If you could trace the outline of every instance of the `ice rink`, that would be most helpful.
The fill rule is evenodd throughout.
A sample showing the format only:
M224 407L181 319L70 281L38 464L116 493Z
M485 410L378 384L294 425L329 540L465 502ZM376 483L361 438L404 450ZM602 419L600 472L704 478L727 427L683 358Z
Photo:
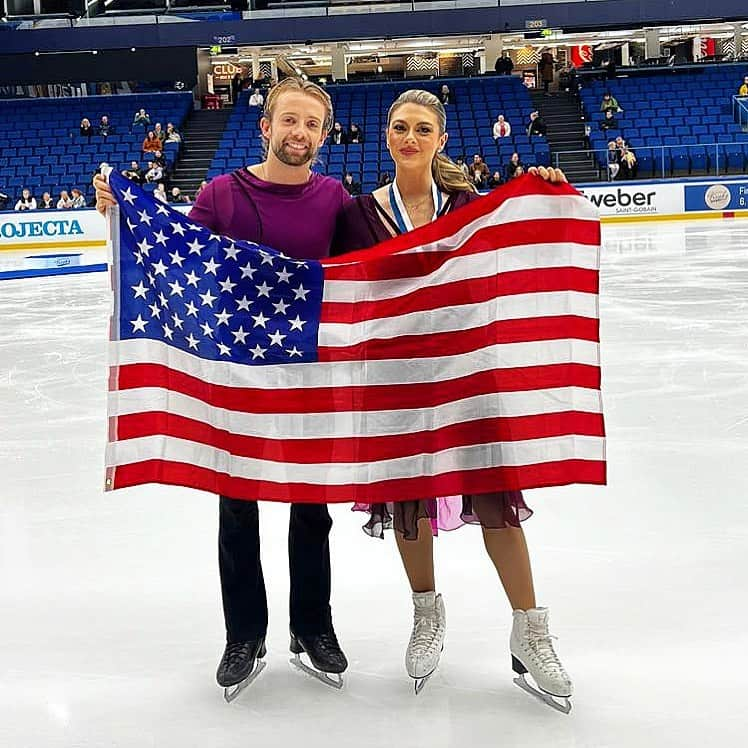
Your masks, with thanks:
M529 491L525 497L536 513L526 524L540 604L549 606L557 650L575 685L574 709L569 716L554 712L513 685L508 650L511 614L475 526L441 536L437 544L438 584L447 605L447 641L440 669L420 695L414 696L402 662L412 620L409 591L392 538L376 541L360 532L361 517L344 506L333 507L333 611L338 635L351 663L344 691L333 691L288 665L286 506L262 505L263 560L269 597L268 667L253 686L228 706L213 678L224 642L217 564L217 500L208 494L155 486L103 494L109 282L106 273L0 281L0 748L215 748L288 746L621 748L744 745L747 737L745 694L748 648L748 220L605 226L601 305L604 402L608 436L609 486Z

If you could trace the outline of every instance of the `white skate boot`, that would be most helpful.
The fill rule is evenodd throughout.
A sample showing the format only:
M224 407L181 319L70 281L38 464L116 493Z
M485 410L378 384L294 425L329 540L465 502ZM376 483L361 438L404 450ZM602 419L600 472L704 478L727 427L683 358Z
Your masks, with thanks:
M408 675L415 680L415 694L420 693L429 678L438 666L443 646L446 630L445 610L442 596L432 592L413 593L414 613L414 620L412 632L406 653L405 662Z
M510 639L510 649L512 657L512 668L520 676L514 679L514 683L527 692L539 698L551 707L568 714L571 710L572 683L560 662L552 646L552 638L548 629L548 608L535 608L526 611L518 610L513 611L513 627ZM528 683L524 675L529 672L537 688Z

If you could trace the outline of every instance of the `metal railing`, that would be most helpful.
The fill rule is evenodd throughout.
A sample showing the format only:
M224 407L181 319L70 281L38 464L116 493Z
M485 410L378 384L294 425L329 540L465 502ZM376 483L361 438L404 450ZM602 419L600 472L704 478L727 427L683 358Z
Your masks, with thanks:
M724 176L728 174L728 155L724 150L730 146L737 146L735 153L739 152L740 165L730 173L737 175L747 173L745 166L748 155L748 139L744 142L683 145L640 146L630 148L637 160L631 179L667 179L676 176ZM575 156L592 158L594 167L598 170L602 181L620 181L623 177L624 169L608 169L608 148L586 150L557 152L553 154L554 167L564 169L569 163L569 156L573 161ZM676 163L671 153L675 150L687 152L688 163ZM652 157L651 161L644 158L643 152L649 152ZM697 164L704 164L693 167L694 157Z
M732 97L733 109L733 115L734 121L740 125L742 130L748 132L748 97L736 95Z

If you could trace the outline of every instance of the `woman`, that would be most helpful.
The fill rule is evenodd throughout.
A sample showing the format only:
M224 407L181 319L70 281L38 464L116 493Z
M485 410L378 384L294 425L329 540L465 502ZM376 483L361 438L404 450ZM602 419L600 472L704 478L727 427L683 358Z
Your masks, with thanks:
M165 142L170 142L181 143L182 139L180 133L176 129L172 123L167 123L166 136Z
M77 188L73 188L71 191L71 209L80 209L86 207L85 197L81 191Z
M553 651L547 628L547 611L536 607L529 558L520 522L532 514L518 491L485 494L354 506L371 515L364 529L371 536L383 537L383 528L394 528L397 545L412 589L414 609L414 626L406 654L406 668L418 691L438 665L445 633L445 615L443 599L435 590L432 530L451 528L464 523L481 523L486 549L499 574L514 613L511 649L516 671L526 668L542 688L558 697L569 699L572 685ZM385 142L395 163L394 182L346 204L340 214L332 253L365 248L423 225L478 198L473 186L461 169L442 153L447 141L445 108L435 96L425 91L410 90L401 95L389 110ZM540 169L538 173L554 182L565 180L561 171ZM449 520L459 514L461 521Z
M42 209L48 210L49 209L54 209L55 205L54 201L49 192L44 192L41 199L39 206Z
M79 131L81 137L90 138L94 133L93 128L89 119L87 118L83 118L80 123Z
M360 144L364 142L363 132L360 127L355 122L350 125L349 131L347 135L346 142L350 144Z
M60 197L56 205L57 209L63 210L72 209L72 201L69 194L65 189L60 192Z
M524 170L525 166L517 152L513 152L511 157L505 168L505 181L508 181L514 177L517 169L520 168Z
M162 146L160 141L153 130L149 131L142 144L142 149L141 149L144 153L151 152L161 151Z

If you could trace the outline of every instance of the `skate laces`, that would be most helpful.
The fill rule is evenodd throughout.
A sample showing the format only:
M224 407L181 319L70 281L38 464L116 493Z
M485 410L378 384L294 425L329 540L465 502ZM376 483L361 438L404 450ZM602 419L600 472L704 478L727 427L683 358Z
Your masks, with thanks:
M551 669L564 678L568 677L555 652L552 641L559 638L552 635L548 632L547 626L534 626L528 621L526 633L526 640L543 667L547 669Z
M428 653L437 648L438 644L438 633L442 627L439 620L437 606L432 609L428 609L416 608L414 612L414 627L411 639L411 648L417 653Z

